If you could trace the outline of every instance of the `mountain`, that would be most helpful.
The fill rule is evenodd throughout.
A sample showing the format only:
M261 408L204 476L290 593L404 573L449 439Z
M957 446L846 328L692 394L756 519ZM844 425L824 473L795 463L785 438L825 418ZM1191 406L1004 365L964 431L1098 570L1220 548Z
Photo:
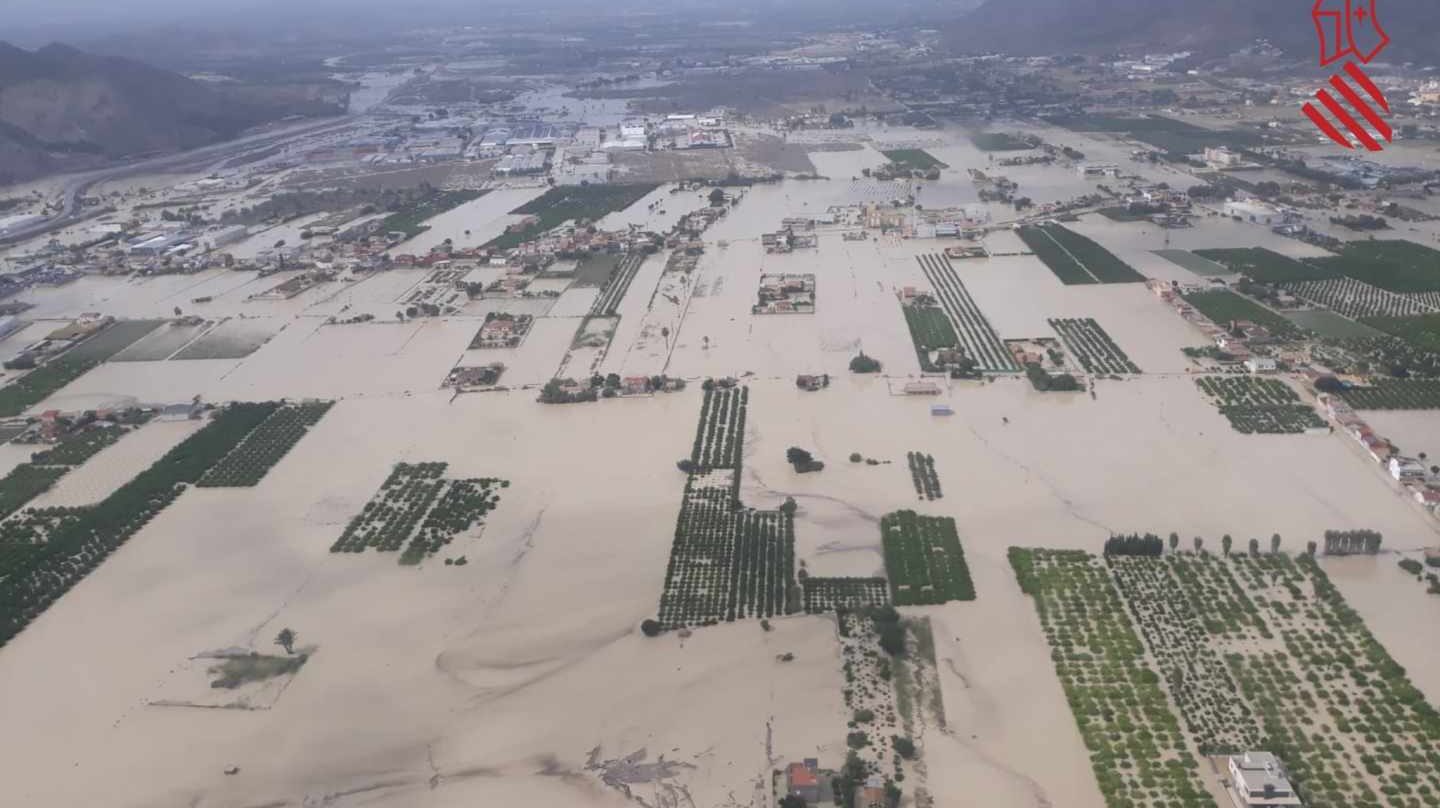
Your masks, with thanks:
M1203 54L1220 54L1236 50L1262 37L1299 59L1318 54L1318 39L1310 14L1310 0L1204 0L989 0L961 20L950 32L950 43L962 52L1005 52L1020 55L1150 50L1155 51L1191 50ZM1435 59L1440 22L1433 0L1386 0L1377 6L1381 27L1389 33L1392 41L1382 60Z
M343 93L308 92L286 85L269 88L198 81L129 59L91 54L56 43L31 52L0 41L0 186L53 172L91 167L138 155L189 149L230 138L253 126L295 114L334 114L345 111Z

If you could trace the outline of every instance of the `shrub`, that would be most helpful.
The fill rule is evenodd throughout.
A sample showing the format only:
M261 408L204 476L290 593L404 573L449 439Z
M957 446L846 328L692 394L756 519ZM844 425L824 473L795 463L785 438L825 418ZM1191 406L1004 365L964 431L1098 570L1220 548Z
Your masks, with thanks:
M912 739L902 736L895 736L892 741L893 746L896 752L904 758L908 760L913 759L916 753L916 748Z
M640 627L643 634L648 637L656 637L662 632L663 628L661 624L657 621L652 619L647 619L642 622Z
M863 351L850 361L849 366L850 371L856 373L877 373L881 371L884 366L879 361L863 353Z

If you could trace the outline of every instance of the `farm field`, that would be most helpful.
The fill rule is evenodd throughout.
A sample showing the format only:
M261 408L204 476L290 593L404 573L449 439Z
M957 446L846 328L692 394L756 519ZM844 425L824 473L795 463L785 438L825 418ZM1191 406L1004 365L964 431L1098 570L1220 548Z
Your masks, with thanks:
M1271 310L1229 290L1215 290L1184 295L1184 299L1213 322L1223 326L1235 320L1249 321L1265 327L1277 336L1288 337L1298 335L1299 331L1293 323Z
M622 210L655 190L654 184L564 186L551 188L539 197L511 210L512 215L525 215L538 217L538 221L525 230L505 233L491 240L484 246L494 249L504 249L516 246L566 221L581 219L595 221L614 211Z
M246 316L276 326L271 340L243 359L107 361L21 413L184 403L336 401L311 429L261 413L222 447L193 442L209 421L154 421L85 459L0 526L0 589L22 568L65 588L0 649L7 798L32 805L434 806L772 806L771 772L806 757L838 770L852 757L903 790L900 808L1145 808L1228 805L1202 749L1272 738L1230 655L1256 688L1272 688L1287 765L1324 739L1337 762L1313 756L1305 773L1329 807L1425 806L1432 786L1419 714L1393 711L1368 641L1311 639L1309 625L1287 624L1295 641L1346 649L1357 671L1299 665L1269 610L1319 609L1314 582L1268 578L1265 591L1236 576L1258 617L1223 588L1276 532L1294 554L1333 528L1383 531L1383 555L1317 558L1345 601L1430 705L1440 691L1440 649L1424 640L1440 618L1440 598L1395 563L1439 542L1436 524L1343 434L1259 437L1230 428L1195 386L1196 366L1180 349L1215 344L1141 283L1063 285L1006 225L1014 206L977 202L964 168L987 166L966 130L857 120L854 129L792 130L783 151L827 178L726 185L738 204L703 235L704 251L683 266L662 252L643 262L609 318L588 318L603 289L580 284L603 268L564 258L535 287L562 297L477 297L452 314L396 321L396 307L432 277L491 285L505 270L493 267L359 271L290 301L244 300L280 280L244 270L81 281L20 294L48 324L85 310L168 321L176 305L213 323ZM886 164L875 143L921 150L953 167L924 189L926 211L953 204L991 219L990 257L933 265L916 259L948 242L820 225L817 248L767 254L757 234L860 200L885 204L914 184L849 179ZM1077 324L1100 363L1126 360L1145 370L1071 396L1038 392L1016 373L925 379L934 395L905 395L922 376L914 332L982 355L988 343L1057 345L1051 320ZM1068 225L1145 275L1191 287L1197 278L1151 250L1253 244L1298 257L1320 249L1256 225L1200 214L1191 228L1168 231L1086 214ZM460 254L500 234L517 205L547 193L542 179L493 177L503 189L424 222L432 229L390 252L422 253L451 235ZM1008 563L1010 545L1085 552L1108 590L1075 590L1044 615ZM589 371L688 379L685 390L557 406L535 401L545 381ZM1009 121L1003 125L1153 182L1186 188L1186 166L1129 159L1134 143ZM759 277L813 274L826 302L810 317L751 317ZM520 85L520 101L609 127L626 118L626 99L575 99L541 76ZM1037 206L1098 190L1067 161L1004 168ZM656 152L655 160L755 172L756 141L782 140L737 117L735 150ZM1366 411L1365 418L1408 455L1440 452L1425 410ZM706 201L707 186L663 187L610 217L643 227ZM1182 531L1180 559L1099 558L1108 536ZM892 581L882 518L911 507L921 549ZM503 312L535 318L520 347L468 349L485 316ZM973 599L895 606L892 582L929 599L950 577L950 559L962 558ZM306 663L264 687L211 687L252 654L255 668ZM505 365L497 390L440 387L452 368ZM38 569L51 537L105 538ZM138 472L173 460L196 470L132 486ZM47 447L1 446L0 475ZM612 154L616 177L636 176L651 154ZM1045 627L1064 616L1067 626L1116 617L1109 634ZM896 302L934 295L934 305L912 323ZM330 552L355 519L368 547ZM575 347L577 332L614 331L607 348ZM859 351L884 362L880 375L847 372ZM1302 687L1315 702L1311 725L1291 720ZM825 468L803 474L786 458L795 446ZM829 374L822 390L797 387L797 374ZM1409 160L1424 142L1406 139L1389 158ZM1352 734L1333 729L1338 690ZM294 654L274 642L283 628L298 632ZM464 166L466 185L489 168L482 159ZM1066 342L1067 369L1080 375L1079 349ZM1154 695L1175 723L1149 720ZM1227 531L1242 559L1219 560ZM200 485L230 474L258 485ZM252 240L262 248L299 226ZM164 325L131 346L157 345Z
M1435 313L1435 309L1412 296L1387 291L1348 277L1341 277L1322 280L1304 281L1285 283L1283 287L1297 296L1312 303L1323 306L1343 316L1355 319L1374 316L1403 316Z
M1173 553L1163 558L1111 557L1109 565L1118 587L1158 661L1159 675L1179 707L1191 737L1204 755L1262 747L1283 759L1305 805L1328 806L1367 804L1399 806L1440 787L1440 777L1428 766L1415 766L1437 752L1437 740L1429 726L1435 718L1404 673L1377 643L1313 559L1257 550L1252 542L1251 552L1225 557Z
M398 463L372 499L350 523L331 547L331 553L359 553L369 548L384 552L401 551L398 560L401 565L414 565L439 552L455 538L476 527L499 501L498 489L509 486L506 481L491 479L452 479L444 476L448 465L442 462L417 463ZM446 558L446 564L463 563L464 555L456 559Z
M1313 309L1284 312L1283 316L1300 329L1327 337L1342 339L1366 339L1385 336L1383 332L1329 310Z
M1307 259L1308 263L1328 272L1344 275L1386 290L1399 293L1440 292L1440 252L1424 245L1402 240L1365 240L1346 243L1337 256Z
M0 417L8 417L17 415L106 361L131 344L159 326L159 321L138 320L117 322L15 381L0 388Z
M93 570L102 559L125 541L149 519L179 496L178 483L193 483L215 462L238 443L274 409L272 404L236 404L225 409L205 428L191 436L138 476L72 521L63 523L48 534L39 549L22 557L0 581L0 647L12 639L53 602Z
M926 278L935 290L936 296L950 320L961 347L965 354L976 361L980 369L996 372L1013 372L1018 370L1013 359L947 259L940 255L928 254L917 257Z
M439 191L428 197L384 218L381 225L382 231L386 233L393 232L403 233L406 241L429 229L426 220L436 217L456 208L481 198L485 191Z
M1037 144L1008 132L980 132L971 136L971 141L977 149L987 152L1028 150L1035 148Z
M1362 323L1401 339L1420 349L1433 352L1440 352L1440 313L1398 317L1370 317L1362 319Z
M935 306L901 305L921 369L929 371L935 368L931 353L940 349L958 347L959 340L944 310Z
M749 392L747 387L705 389L664 585L659 604L657 630L714 624L748 618L769 618L801 608L801 593L795 583L794 515L784 510L757 510L744 507L739 498L742 457Z
M955 600L974 600L975 590L955 526L954 518L924 516L911 511L898 511L881 517L880 527L884 548L887 577L890 581L892 601L897 605L937 604Z
M613 316L617 314L619 306L645 259L644 254L632 253L624 256L602 284L602 292L593 305L590 312L592 316Z
M1311 429L1324 429L1326 424L1310 405L1301 403L1298 394L1282 381L1273 378L1249 376L1201 376L1195 378L1195 385L1214 401L1221 414L1225 416L1235 430L1244 434L1296 434Z
M1093 318L1073 319L1050 319L1049 323L1061 337L1070 352L1076 358L1087 373L1098 374L1140 374L1140 369L1099 325Z
M1368 386L1354 386L1347 389L1341 394L1345 401L1355 409L1372 410L1427 410L1440 409L1440 380L1404 379L1385 379Z
M933 455L912 451L907 453L907 461L917 498L924 500L932 500L940 499L943 495L938 475L935 469Z
M1143 282L1146 278L1094 241L1059 224L1023 226L1018 233L1026 244L1055 274L1064 284Z
M1155 805L1209 808L1215 804L1197 775L1198 761L1161 689L1161 678L1151 665L1105 567L1087 552L1012 548L1009 557L1020 587L1032 600L1051 649L1055 670L1065 689L1073 717L1092 755L1095 775L1108 806Z
M882 152L890 161L910 169L924 171L934 168L948 168L949 166L936 158L928 152L922 149L889 149Z
M212 327L214 323L205 322L195 325L186 325L175 323L164 324L111 357L110 361L117 362L144 361L160 361L168 358Z
M1178 249L1164 249L1152 251L1156 254L1202 277L1222 276L1232 274L1232 270L1223 264L1200 255L1196 252Z
M1300 261L1265 248L1218 248L1194 250L1195 255L1223 265L1233 272L1242 274L1259 283L1284 283L1314 281L1338 277L1341 273L1335 270Z
M278 408L223 459L206 472L196 484L201 487L253 486L259 483L270 469L284 457L329 410L334 402L305 402L297 404L284 404Z
M249 356L271 339L284 326L269 318L261 319L232 318L223 322L186 346L172 357L172 361L211 359L237 359Z
M889 604L889 585L885 578L827 578L807 575L800 579L804 611L809 614L819 614L844 610L859 610Z

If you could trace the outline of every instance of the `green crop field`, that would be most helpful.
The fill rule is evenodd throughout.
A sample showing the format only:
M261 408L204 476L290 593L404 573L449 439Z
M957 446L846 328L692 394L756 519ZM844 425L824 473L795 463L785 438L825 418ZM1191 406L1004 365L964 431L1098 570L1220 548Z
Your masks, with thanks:
M1156 254L1198 275L1208 277L1232 274L1232 270L1226 266L1186 250L1176 249L1163 249L1152 251Z
M1035 148L1039 145L1037 141L1033 141L1007 132L980 132L971 135L971 142L982 151L1015 151Z
M1224 265L1234 272L1243 274L1258 282L1265 283L1280 283L1296 281L1319 280L1339 276L1340 272L1333 268L1306 263L1264 248L1221 248L1195 250L1195 254Z
M1278 336L1287 337L1299 337L1299 330L1292 322L1269 309L1229 290L1214 290L1183 295L1185 300L1218 325L1224 325L1233 320L1246 320L1263 326Z
M1336 257L1306 259L1309 263L1334 275L1344 275L1393 292L1429 292L1440 291L1440 251L1412 242L1401 240L1367 240L1346 243Z
M891 585L893 602L898 605L938 604L953 600L974 600L975 592L953 518L924 516L905 510L887 514L880 520L887 576Z
M1371 317L1361 319L1362 323L1400 338L1421 349L1433 352L1440 352L1440 313L1401 317Z
M429 229L425 221L483 196L487 191L440 191L388 216L382 221L381 232L400 232L405 234L405 239L409 239Z
M933 168L947 168L949 166L922 149L892 149L881 151L892 162L912 169L924 171Z
M1063 283L1068 284L1143 282L1146 278L1096 242L1060 224L1023 226L1019 232L1020 237Z
M569 220L595 221L612 212L625 209L654 190L658 186L653 184L555 186L541 196L511 211L511 215L530 215L538 217L539 221L525 230L505 233L492 240L484 246L494 249L508 249L524 243Z

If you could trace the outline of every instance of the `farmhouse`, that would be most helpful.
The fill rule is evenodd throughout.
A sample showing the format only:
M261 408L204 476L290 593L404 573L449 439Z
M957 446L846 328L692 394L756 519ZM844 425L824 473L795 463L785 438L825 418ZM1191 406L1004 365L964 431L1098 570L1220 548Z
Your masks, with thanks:
M1228 758L1228 767L1234 791L1241 804L1247 808L1278 808L1282 806L1301 806L1302 804L1283 771L1277 758L1269 752L1246 752L1240 755L1233 755Z
M1419 461L1411 458L1396 456L1391 456L1387 465L1389 473L1396 481L1409 480L1423 480L1426 475L1425 466Z
M1271 357L1265 357L1255 356L1245 360L1244 365L1251 374L1270 373L1277 371L1277 363L1275 359Z
M786 774L787 782L786 789L788 795L800 797L809 805L820 801L820 784L818 760L811 758L807 758L802 762L792 763L788 766Z

